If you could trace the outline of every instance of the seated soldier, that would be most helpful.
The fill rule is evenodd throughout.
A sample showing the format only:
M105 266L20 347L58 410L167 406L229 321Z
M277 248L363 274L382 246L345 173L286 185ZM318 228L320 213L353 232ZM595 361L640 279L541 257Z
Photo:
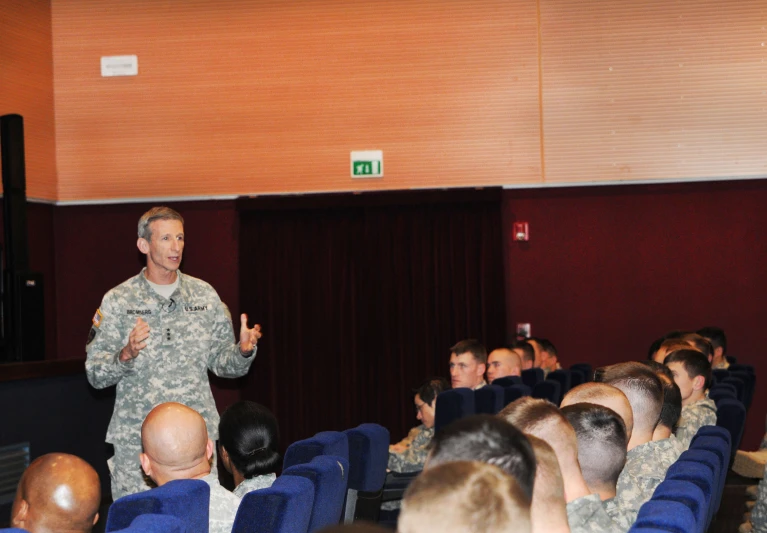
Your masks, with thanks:
M674 351L666 357L664 363L671 370L674 380L679 387L682 398L682 411L676 435L686 450L693 437L702 426L709 425L716 425L717 419L715 402L706 396L706 388L711 372L711 366L706 357L698 351L688 349Z
M540 347L539 354L539 362L538 366L544 371L544 377L547 377L549 373L562 368L558 361L558 353L552 342L547 339L542 339L536 339Z
M143 451L140 455L141 466L146 474L159 486L176 479L201 479L210 485L209 526L210 533L231 533L234 520L240 503L240 499L220 485L216 474L211 472L211 459L214 451L213 442L209 439L204 419L194 410L180 403L169 402L158 405L149 412L142 425L141 432Z
M478 461L495 465L514 478L528 498L532 497L535 474L535 457L530 444L520 430L498 417L489 415L474 415L454 421L435 435L425 468L428 469L441 464L456 461Z
M682 409L682 402L680 389L674 381L672 373L668 367L653 361L642 362L650 367L662 381L664 393L663 404L659 421L654 431L652 440L657 442L661 445L670 448L673 452L660 454L667 461L669 466L674 463L685 449L682 443L675 435Z
M451 355L449 364L452 386L452 388L468 388L476 390L485 386L484 374L486 370L487 356L486 348L476 340L470 339L459 342L451 348Z
M536 463L536 470L531 508L532 533L570 533L564 491L564 483L555 452L546 442L532 435L526 435L535 453Z
M663 341L658 349L655 353L652 359L654 361L663 364L666 356L673 351L685 349L690 349L691 345L689 342L685 341L678 337L674 337Z
M497 379L510 376L521 376L521 359L517 353L507 348L499 348L492 351L488 356L487 373L487 381L490 383Z
M100 481L96 471L85 461L75 456L61 453L51 453L35 459L24 472L18 486L11 514L11 526L34 533L45 533L63 531L74 533L89 533L97 521L101 495Z
M711 326L700 329L697 333L708 340L711 344L714 351L712 361L712 369L728 369L730 365L726 358L726 353L727 341L725 333L721 328Z
M623 421L625 426L627 441L631 438L634 424L633 419L633 411L626 395L620 390L610 385L599 382L590 382L578 386L570 390L563 399L560 406L561 408L578 403L589 403L603 406L613 411L619 415Z
M527 370L534 367L535 359L535 350L532 344L525 340L517 340L509 347L521 358L521 370Z
M530 519L530 498L520 487L514 478L495 466L479 462L458 461L442 464L426 470L414 480L405 493L397 529L398 533L464 533L469 531L479 533L527 533L531 532Z
M714 354L714 349L709 340L696 333L689 333L681 337L681 339L687 342L691 348L704 354L709 362L710 363L712 362Z
M615 530L616 526L610 518L601 504L601 500L598 494L592 494L583 476L578 460L578 444L574 429L556 406L547 401L524 397L506 406L498 415L525 433L543 440L552 447L556 455L563 478L568 522L572 533L587 532L610 532Z
M659 456L661 445L651 440L660 415L663 402L663 389L661 380L650 368L640 362L626 362L603 367L598 374L604 382L621 390L628 399L633 411L634 427L627 446L628 452L625 466L617 482L615 499L606 504L607 513L622 527L630 526L634 521L641 505L648 501L657 487L665 479L667 461Z
M423 384L416 392L414 402L418 419L422 424L414 429L418 430L411 442L406 447L400 444L391 446L388 461L388 469L395 472L416 472L422 470L434 432L435 413L437 396L448 388L445 380L441 378L435 378Z
M279 439L279 432L277 420L267 408L257 403L249 401L240 401L227 408L221 416L219 424L220 455L225 469L232 474L235 484L234 494L241 498L250 491L270 487L276 479L276 471L280 468Z

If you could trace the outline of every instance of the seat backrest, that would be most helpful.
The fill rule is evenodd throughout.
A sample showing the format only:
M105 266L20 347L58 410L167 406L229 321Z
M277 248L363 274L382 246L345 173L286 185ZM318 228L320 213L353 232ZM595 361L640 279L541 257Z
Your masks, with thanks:
M437 396L435 410L435 432L457 419L475 414L475 401L474 390L467 388L458 388L445 391L441 393Z
M492 384L481 388L474 391L475 397L475 414L486 414L495 415L503 408L504 394L504 389L498 385Z
M705 496L700 488L696 485L690 482L681 480L671 480L667 479L660 483L653 494L651 501L674 501L685 504L692 511L697 526L698 533L703 533L706 527L708 510L706 506Z
M694 533L697 529L696 521L692 511L684 504L676 501L655 500L650 500L640 508L636 521L629 532L635 532L641 528L648 528L651 530L675 533Z
M755 382L755 374L740 370L742 371L730 369L730 377L741 379L744 383L744 394L743 403L747 410L750 406L753 397Z
M755 375L755 370L753 365L735 363L729 366L728 370L733 371L742 371L752 374L750 375Z
M519 385L523 384L521 376L505 376L507 377L498 378L492 381L492 385L497 385L503 388L508 387L514 385Z
M118 531L126 533L185 533L187 530L182 520L176 517L170 515L152 514L144 514L136 517L128 528L123 529Z
M352 489L364 492L371 492L380 490L384 485L388 460L388 450L390 438L389 430L378 424L367 423L345 431L349 446L349 467L348 486Z
M287 448L283 462L283 469L299 464L308 463L315 457L322 455L333 455L345 458L348 462L349 456L349 446L347 437L344 433L333 431L320 432L310 438L294 442Z
M137 516L144 514L158 514L175 516L183 521L188 533L207 533L209 525L210 486L203 480L188 479L171 481L157 488L120 498L111 505L109 509L105 531L109 532L127 528Z
M586 383L586 378L585 374L582 370L570 368L570 387L571 389L583 384Z
M562 397L570 390L571 386L571 378L569 370L559 369L551 372L547 375L546 379L559 382L561 391Z
M746 385L742 379L735 377L729 376L731 377L723 378L717 382L720 383L731 384L735 386L737 392L737 396L738 400L744 403L746 391Z
M717 404L717 426L725 428L730 432L731 452L731 461L739 447L744 430L746 418L746 410L742 403L737 399L721 399Z
M522 383L526 385L532 389L536 384L544 380L544 373L542 369L538 368L530 368L521 372Z
M532 389L526 385L514 385L509 387L504 388L504 407L510 403L524 396L532 396Z
M701 465L701 470L708 468L712 476L714 483L712 490L711 500L707 510L709 523L713 518L720 500L723 489L719 457L713 452L702 449L689 449L681 454L678 460L681 461L695 462Z
M737 364L737 358L734 356L730 355L726 355L725 358L730 365L735 364Z
M348 459L330 455L322 455L314 458L308 463L295 465L283 471L282 476L299 476L309 479L314 484L314 499L308 532L314 532L328 526L338 524L340 521L347 489L349 466Z
M548 379L536 384L533 388L532 393L532 398L544 399L549 401L558 407L561 402L562 397L561 386L559 382Z
M703 434L698 436L696 433L696 437L691 441L690 450L705 450L715 454L719 462L720 471L719 472L719 491L716 499L714 503L714 513L716 513L720 507L723 490L725 485L731 451L729 441L722 437L721 435L717 436Z
M731 448L731 436L729 431L722 427L718 426L702 426L693 438L691 442L695 442L696 439L704 437L714 437L720 439L726 443L728 448Z
M585 382L589 382L593 380L593 369L591 364L585 363L577 363L570 366L570 370L577 370L583 373L585 380Z
M307 533L310 524L315 494L314 483L310 480L301 476L281 475L270 487L249 492L243 497L234 522L232 533Z
M714 500L715 482L713 472L706 466L696 461L687 461L680 458L668 468L665 480L680 480L689 482L694 484L700 488L704 495L706 503L707 523L710 510Z
M715 378L717 382L719 382L723 379L729 377L729 370L725 369L714 369L711 371L711 375Z

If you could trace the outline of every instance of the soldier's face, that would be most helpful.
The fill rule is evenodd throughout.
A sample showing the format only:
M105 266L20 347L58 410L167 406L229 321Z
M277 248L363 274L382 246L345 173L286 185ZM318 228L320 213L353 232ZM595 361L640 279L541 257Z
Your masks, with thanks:
M414 402L417 413L417 419L423 423L426 428L431 428L434 426L435 416L435 403L436 399L430 404L423 402L418 394L415 395Z
M175 271L179 268L182 258L184 246L184 233L183 224L177 220L156 220L150 224L151 238L148 243L147 262L148 268L152 268L167 271Z
M452 388L473 388L479 385L482 381L483 374L485 373L486 365L476 361L471 353L468 352L458 355L452 352L450 362L450 369Z

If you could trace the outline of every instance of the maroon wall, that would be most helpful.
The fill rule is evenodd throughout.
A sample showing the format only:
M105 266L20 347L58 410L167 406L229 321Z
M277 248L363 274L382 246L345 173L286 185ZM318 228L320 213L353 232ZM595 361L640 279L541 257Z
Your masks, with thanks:
M767 181L734 182L673 185L594 187L504 191L507 324L510 332L518 322L531 322L533 335L549 338L556 344L564 365L583 361L598 365L645 358L651 341L669 331L715 325L726 329L730 354L756 367L757 379L767 377L767 363L763 358L766 287L767 241L764 236L767 220ZM755 448L765 429L765 404L767 389L757 386L743 446ZM526 221L531 225L529 243L512 242L511 222Z

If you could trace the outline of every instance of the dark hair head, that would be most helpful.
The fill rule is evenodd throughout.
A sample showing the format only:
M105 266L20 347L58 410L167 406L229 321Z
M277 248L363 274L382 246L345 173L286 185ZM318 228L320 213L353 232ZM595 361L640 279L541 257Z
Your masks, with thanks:
M614 487L625 464L626 459L628 439L625 425L621 417L611 409L600 405L589 403L579 403L564 407L560 410L573 427L577 436L578 446L578 456L583 475L589 487L608 485Z
M598 377L602 382L612 385L624 392L630 402L634 416L634 426L635 430L652 432L659 419L663 401L663 386L661 381L654 371L644 364L637 362L625 362L602 367L600 372L595 372L595 381Z
M649 349L648 352L648 360L653 360L655 354L659 349L660 348L662 343L666 340L665 337L660 337L662 338L657 339L651 344Z
M714 348L722 348L724 355L727 351L727 341L725 333L720 327L708 326L697 331L698 334L710 341Z
M420 397L422 402L430 405L439 394L450 388L449 384L445 378L433 378L420 386L415 392Z
M556 348L552 342L548 339L542 338L538 338L537 341L541 348L541 350L553 356L557 356L558 354Z
M682 349L671 352L667 355L664 361L666 365L673 362L680 362L691 380L698 376L703 376L708 383L711 373L711 364L706 356L697 350L691 349Z
M535 476L535 455L529 442L523 433L509 423L499 417L488 415L474 415L454 421L435 434L431 444L431 452L427 463L429 467L452 461L477 461L495 465L514 477L528 497L531 498Z
M673 374L669 368L663 364L652 360L647 361L641 361L641 363L647 366L653 370L657 375L662 375L673 381Z
M535 351L533 347L530 343L524 340L513 342L510 346L511 350L517 349L521 350L523 362L534 362L535 358Z
M713 346L710 341L700 335L696 333L691 333L682 337L686 342L702 353L710 360L712 359L714 350Z
M676 385L672 371L664 364L659 363L655 361L645 361L642 363L649 367L660 377L664 392L663 403L661 411L659 423L675 432L681 414L682 404L681 392L678 386Z
M450 351L458 356L459 356L465 353L471 353L473 357L478 363L485 364L487 363L487 351L484 345L474 339L468 339L459 342L452 347L451 347Z
M279 440L279 432L277 420L267 408L257 403L249 401L240 401L227 408L221 416L219 424L219 437L221 445L227 452L234 467L247 479L257 476L274 472L279 468L280 456L278 452Z

